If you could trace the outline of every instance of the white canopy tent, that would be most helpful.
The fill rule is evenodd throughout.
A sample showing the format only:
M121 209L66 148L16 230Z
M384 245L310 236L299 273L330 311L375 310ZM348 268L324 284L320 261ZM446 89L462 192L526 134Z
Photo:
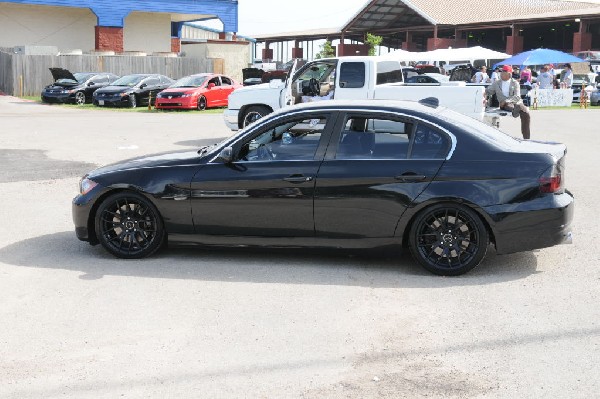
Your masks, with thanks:
M475 60L501 60L510 57L511 55L478 46L466 48L456 48L440 49L424 52L411 52L403 50L397 50L381 56L384 59L400 61L424 61L433 63L436 61L444 61L448 63L459 61L472 63Z

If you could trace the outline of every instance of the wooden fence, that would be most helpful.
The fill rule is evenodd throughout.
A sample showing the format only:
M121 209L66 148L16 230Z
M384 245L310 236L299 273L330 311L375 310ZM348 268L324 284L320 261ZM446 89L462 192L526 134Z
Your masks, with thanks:
M31 55L11 54L0 49L0 91L10 95L21 96L39 96L44 87L54 81L48 68L53 67L59 67L67 69L73 72L110 72L120 76L135 73L154 73L166 75L174 79L197 73L213 72L214 66L213 59L206 59L178 57L144 56L112 56L90 55L63 55L59 56L45 55Z

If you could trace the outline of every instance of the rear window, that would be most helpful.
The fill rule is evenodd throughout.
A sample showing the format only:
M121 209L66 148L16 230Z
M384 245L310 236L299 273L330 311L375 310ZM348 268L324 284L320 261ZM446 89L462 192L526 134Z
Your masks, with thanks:
M462 128L466 131L476 136L484 137L488 143L503 150L509 150L513 148L515 144L520 142L520 140L480 121L463 115L448 109L443 109L443 112L438 112L436 116Z
M360 88L364 87L365 81L366 70L364 62L343 62L340 68L340 76L339 83L340 87L345 88Z

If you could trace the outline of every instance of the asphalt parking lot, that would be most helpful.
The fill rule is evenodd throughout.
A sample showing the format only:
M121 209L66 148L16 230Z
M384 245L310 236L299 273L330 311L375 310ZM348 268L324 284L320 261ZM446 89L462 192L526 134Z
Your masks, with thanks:
M302 398L432 397L459 398L591 398L600 393L600 305L600 229L597 201L600 109L532 111L532 138L568 144L566 187L575 194L574 244L503 256L490 254L478 268L459 278L441 278L424 272L409 256L278 250L169 249L145 260L123 261L76 239L71 218L71 200L76 194L79 177L94 167L143 154L197 147L230 135L219 114L137 113L69 109L0 97L0 398L113 398L117 397ZM519 119L504 118L501 129L519 137Z

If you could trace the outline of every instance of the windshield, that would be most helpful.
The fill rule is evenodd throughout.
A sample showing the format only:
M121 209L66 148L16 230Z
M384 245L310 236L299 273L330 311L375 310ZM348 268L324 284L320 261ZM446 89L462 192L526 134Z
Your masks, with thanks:
M190 76L179 79L169 88L188 87L199 87L203 85L207 78L207 76Z
M112 85L115 86L125 86L132 87L136 85L146 78L146 76L132 75L128 75L130 76L125 76L115 81Z

